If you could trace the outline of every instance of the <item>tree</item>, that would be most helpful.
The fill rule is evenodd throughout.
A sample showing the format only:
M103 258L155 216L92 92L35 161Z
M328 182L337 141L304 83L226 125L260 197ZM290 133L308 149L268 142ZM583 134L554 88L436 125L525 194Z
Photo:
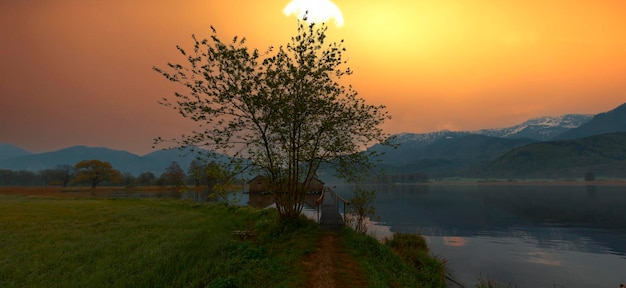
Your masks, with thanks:
M149 172L144 172L140 174L137 178L137 180L140 185L147 186L152 185L155 181L156 178L154 174L153 173L148 171Z
M230 174L228 171L224 171L215 161L210 161L209 163L205 164L198 160L192 160L188 169L188 176L193 184L197 187L204 186L207 192L227 192L225 191L221 191L228 183ZM218 197L225 197L226 195L219 193Z
M136 181L137 181L136 177L129 172L124 172L126 173L123 173L120 180L121 180L121 182L125 187L130 188L134 187Z
M62 185L62 187L66 187L72 180L76 175L76 171L73 166L66 164L62 164L64 165L57 165L54 170L58 173L59 180L61 181Z
M586 172L584 176L585 181L595 181L596 179L596 177L594 173L592 172Z
M75 170L73 166L66 164L61 165L57 165L54 169L45 169L38 172L42 180L44 185L60 185L65 188L75 176Z
M193 146L206 147L210 150L230 155L241 164L249 158L251 165L267 177L281 218L298 217L302 210L306 187L315 176L321 163L330 162L337 164L340 175L351 180L358 176L355 172L367 170L371 164L369 156L375 152L366 153L361 149L374 143L387 144L387 136L379 126L390 117L383 106L368 105L351 86L346 87L340 84L341 78L352 74L352 70L343 67L345 63L343 41L326 44L326 25L307 24L299 20L297 32L285 46L281 46L275 51L271 47L264 53L246 48L245 38L240 40L236 36L231 43L221 42L213 26L211 38L199 40L194 36L193 52L189 54L178 45L178 50L188 61L185 65L168 63L168 69L152 68L169 80L182 85L185 92L175 92L173 101L165 97L160 103L175 110L183 116L197 122L198 130L174 140L180 147ZM165 140L156 138L155 145Z
M104 181L115 182L119 181L122 177L120 172L112 167L110 163L93 159L95 160L84 160L77 163L74 167L77 172L74 182L85 182L90 183L92 189L95 189L98 184Z
M196 160L192 160L190 163L188 170L188 176L195 187L200 187L202 184L204 169L203 165L201 165L200 161Z
M348 208L348 215L345 215L346 222L355 229L356 232L366 234L368 227L366 221L367 218L371 218L375 217L375 208L373 205L373 201L376 199L375 190L366 190L358 186L354 190L354 196L350 200Z
M44 185L56 185L60 184L57 179L57 174L55 170L53 169L43 169L45 170L40 170L38 174L42 181L43 186Z
M36 185L40 184L40 176L31 171L24 170L16 171L4 169L0 169L0 185L15 186L23 186Z
M167 167L165 171L161 176L165 185L175 186L178 187L183 185L184 184L185 174L183 170L180 166L176 161L172 161L170 165Z

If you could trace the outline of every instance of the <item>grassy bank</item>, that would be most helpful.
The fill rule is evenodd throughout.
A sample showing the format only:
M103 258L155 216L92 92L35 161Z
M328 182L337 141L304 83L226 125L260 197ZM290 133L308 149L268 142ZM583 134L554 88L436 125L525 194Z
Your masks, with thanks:
M279 224L275 211L213 204L197 204L187 201L156 199L135 199L113 200L83 198L79 199L67 199L0 195L0 287L250 287L307 287L307 278L302 263L315 249L315 244L322 234L318 225L304 218L285 225ZM438 287L432 285L441 272L428 271L396 255L390 245L382 245L374 239L346 229L341 235L341 243L368 276L366 280L370 287Z
M355 232L349 229L343 231L342 237L349 254L358 261L368 279L369 287L422 287L427 288L446 287L446 277L445 262L437 259L430 255L424 238L417 235L395 234L393 239L388 239L385 244L381 244L373 238Z

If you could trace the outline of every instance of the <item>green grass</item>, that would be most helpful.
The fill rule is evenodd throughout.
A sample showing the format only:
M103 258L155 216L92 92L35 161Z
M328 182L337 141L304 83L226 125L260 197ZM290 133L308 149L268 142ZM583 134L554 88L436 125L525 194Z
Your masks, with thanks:
M318 224L304 218L281 223L275 210L228 206L220 204L198 204L187 201L159 199L118 199L112 200L89 198L69 199L8 195L0 194L0 287L306 287L307 275L302 262L316 249L316 243L321 237L322 231ZM427 247L420 236L408 236L391 240L385 246L369 236L345 229L341 232L339 243L361 268L369 287L445 287L443 277L446 268L442 262L428 255ZM349 277L363 277L357 272Z
M370 287L426 287L424 288L446 287L445 275L446 277L445 262L437 259L430 255L424 238L419 235L395 234L393 239L388 240L385 245L381 245L376 239L345 228L342 233L342 237L349 254L359 262L365 275Z
M302 257L312 251L319 228L314 224L305 220L279 226L275 211L210 204L201 205L183 201L167 200L116 200L32 198L0 195L0 287L254 287L301 287L305 280L305 272L298 268ZM250 232L242 236L232 233L237 230Z

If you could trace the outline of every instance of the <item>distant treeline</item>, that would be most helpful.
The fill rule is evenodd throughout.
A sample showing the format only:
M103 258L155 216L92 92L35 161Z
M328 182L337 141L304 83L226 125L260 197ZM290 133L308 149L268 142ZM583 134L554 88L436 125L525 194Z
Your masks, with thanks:
M137 186L180 186L184 185L191 186L207 186L213 184L216 180L216 169L219 169L215 163L202 164L197 161L192 161L186 172L180 166L176 161L173 161L165 170L162 174L158 175L148 171L135 176L130 173L120 173L121 177L112 181L105 180L97 186L124 186L128 187ZM77 181L77 170L75 166L67 165L59 165L52 169L46 169L35 172L27 170L21 170L17 171L6 169L0 169L0 186L57 186L61 187L72 186L80 186L85 185L85 181Z

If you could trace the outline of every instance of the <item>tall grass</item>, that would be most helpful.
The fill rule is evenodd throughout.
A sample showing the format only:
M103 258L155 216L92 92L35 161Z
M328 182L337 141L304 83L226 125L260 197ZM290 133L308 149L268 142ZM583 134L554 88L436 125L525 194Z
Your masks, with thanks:
M349 254L355 258L360 264L370 287L422 287L427 288L446 287L446 277L445 262L437 259L430 255L424 238L419 235L401 234L395 234L394 238L387 241L385 245L381 245L377 240L369 236L357 233L352 230L344 229L342 235Z
M275 211L211 204L195 204L187 201L134 199L119 200L30 198L0 195L0 287L162 287L166 286L187 287L293 287L302 286L306 280L304 271L298 268L300 259L312 250L320 228L308 221L299 221L288 226L278 223ZM246 231L242 235L232 231Z
M505 285L506 284L499 283L491 279L487 276L486 278L481 275L480 275L478 279L478 283L476 283L475 288L517 288L517 285L516 285L509 283Z
M34 197L0 194L0 287L307 287L307 281L303 261L317 248L316 243L323 234L318 224L304 218L281 222L275 210L230 206L219 204L199 204L181 200L147 199L55 198L52 194L43 194L50 197ZM339 269L344 277L363 277L357 270L366 275L364 281L353 279L345 283L367 283L369 287L445 287L443 262L429 256L425 244L420 236L397 236L384 245L372 237L357 233L350 229L343 229L338 241L348 255L354 258L360 267L352 272Z

